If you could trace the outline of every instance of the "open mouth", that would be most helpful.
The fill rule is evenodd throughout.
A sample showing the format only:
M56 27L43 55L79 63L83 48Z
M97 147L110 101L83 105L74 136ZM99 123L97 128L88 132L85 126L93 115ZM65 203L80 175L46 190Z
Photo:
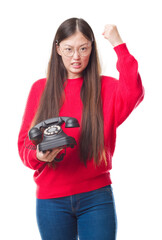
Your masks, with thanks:
M80 68L81 64L82 63L76 62L75 62L71 64L74 68Z

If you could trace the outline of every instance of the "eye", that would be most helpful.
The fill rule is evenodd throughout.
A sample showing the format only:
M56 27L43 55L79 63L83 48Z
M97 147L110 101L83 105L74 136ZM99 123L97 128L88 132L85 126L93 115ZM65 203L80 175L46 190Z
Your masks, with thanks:
M63 51L66 56L71 56L73 52L72 48L70 47L66 47L66 49L65 47Z
M71 52L73 50L70 48L65 48L66 53L67 52Z
M82 52L88 51L87 50L87 48L85 47L83 47L79 50Z

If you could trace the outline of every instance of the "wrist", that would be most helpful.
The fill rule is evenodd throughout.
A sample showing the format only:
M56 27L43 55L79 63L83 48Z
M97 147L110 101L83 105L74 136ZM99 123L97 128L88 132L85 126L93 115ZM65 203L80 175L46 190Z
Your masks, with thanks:
M124 43L121 38L120 40L119 38L119 40L113 42L112 45L114 47L118 47L116 46L120 45Z

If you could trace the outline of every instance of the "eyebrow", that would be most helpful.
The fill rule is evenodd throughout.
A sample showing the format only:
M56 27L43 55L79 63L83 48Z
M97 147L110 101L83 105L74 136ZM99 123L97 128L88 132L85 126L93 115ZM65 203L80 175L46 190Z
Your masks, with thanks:
M88 43L83 43L85 44L82 44L78 47L81 47L85 45L88 45ZM64 46L68 46L73 47L73 46L69 44L65 44Z

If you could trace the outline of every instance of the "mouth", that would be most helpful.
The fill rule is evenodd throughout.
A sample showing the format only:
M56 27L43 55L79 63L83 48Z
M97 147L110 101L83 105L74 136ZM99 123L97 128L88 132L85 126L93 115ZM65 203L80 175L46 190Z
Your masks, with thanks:
M71 65L75 68L80 68L81 64L80 62L73 62Z

